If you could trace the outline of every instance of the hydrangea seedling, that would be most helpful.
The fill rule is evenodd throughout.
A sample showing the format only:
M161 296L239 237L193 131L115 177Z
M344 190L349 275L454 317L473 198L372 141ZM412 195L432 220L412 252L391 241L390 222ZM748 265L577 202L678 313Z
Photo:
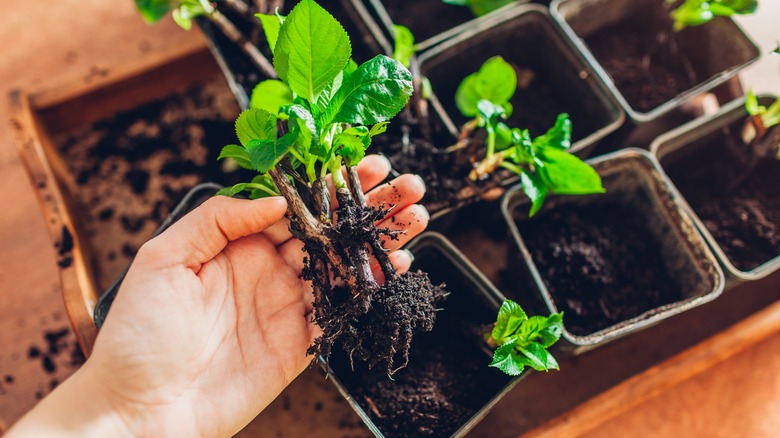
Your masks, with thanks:
M496 322L490 336L489 343L496 345L491 366L499 369L510 376L520 375L527 366L538 371L546 371L559 369L558 361L546 350L560 339L563 328L563 313L553 314L547 317L541 316L528 317L520 305L508 299L502 305L499 311Z
M729 17L735 15L744 15L753 13L759 8L758 0L686 0L671 12L671 16L674 21L674 30L679 31L685 28L702 25L707 23L719 16ZM677 0L666 0L667 5L671 5L675 4Z
M750 117L746 120L742 130L742 138L745 144L752 146L753 154L760 158L767 156L773 156L780 159L780 119L780 98L776 99L769 107L760 104L755 94L750 89L746 96L746 100L745 107Z
M604 192L600 176L592 167L568 151L571 146L572 123L567 114L560 114L555 123L545 134L533 138L527 129L511 128L504 122L512 112L510 101L517 89L517 78L514 68L502 58L497 56L487 60L478 71L466 77L457 89L455 98L456 104L462 114L473 119L465 124L460 139L467 139L475 128L483 128L486 132L486 152L484 158L477 163L468 176L472 181L486 178L498 168L508 169L520 176L524 192L532 202L530 217L537 213L549 194L584 195ZM465 142L461 141L453 150L457 150Z

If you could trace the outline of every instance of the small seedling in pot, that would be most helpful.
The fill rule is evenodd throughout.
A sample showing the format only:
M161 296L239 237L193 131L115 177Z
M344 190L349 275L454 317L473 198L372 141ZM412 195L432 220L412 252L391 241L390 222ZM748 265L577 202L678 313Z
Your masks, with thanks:
M227 188L220 193L230 196L247 190L254 197L278 193L288 200L291 233L303 243L306 254L304 278L311 280L314 290L314 320L324 332L308 352L328 358L334 344L339 342L350 357L366 361L370 367L383 364L390 375L407 364L410 345L415 332L432 330L437 300L443 293L422 272L398 274L383 247L380 238L395 235L374 225L388 211L367 207L356 169L372 139L385 131L389 120L403 109L412 95L412 74L399 62L381 54L359 66L351 58L351 42L342 26L313 0L302 0L287 17L265 16L263 22L277 20L278 33L269 35L274 64L280 80L263 81L252 95L252 107L238 117L235 127L241 144L224 146L220 158L232 158L241 166L258 172L259 176L250 182ZM377 259L387 281L379 285L371 272L370 255ZM338 220L334 220L327 180L332 182L339 205ZM342 175L342 167L346 167L347 178Z
M137 8L142 17L149 23L156 23L170 13L175 22L186 31L192 28L192 20L198 17L204 17L208 19L217 27L237 46L241 48L256 66L266 77L275 78L276 74L273 66L257 47L244 37L240 30L208 0L135 0ZM223 0L226 6L240 13L245 14L249 12L250 8L243 0Z
M558 370L559 366L556 359L546 350L560 339L563 328L563 313L552 314L548 317L540 316L533 316L529 318L521 306L510 300L506 300L502 305L499 311L496 322L491 332L487 337L488 343L495 349L493 359L489 366L495 367L507 374L513 376L521 375L526 366L538 371Z
M469 7L475 16L479 17L501 8L514 2L517 0L442 0L444 3L458 6Z
M777 99L768 107L759 104L758 99L752 91L748 91L746 98L746 109L749 115L743 126L742 134L742 138L745 144L750 146L752 154L753 160L757 162L764 158L773 157L780 159L780 99Z
M493 57L486 61L479 71L466 77L458 87L455 98L457 106L464 116L474 118L464 125L458 143L449 149L450 153L466 149L473 140L475 129L482 128L486 132L485 155L476 162L468 177L473 181L485 179L500 167L509 170L520 176L524 191L532 202L531 216L538 212L548 194L587 195L605 192L600 177L592 167L568 151L571 146L572 123L567 114L560 114L555 123L545 134L532 138L529 130L509 127L504 121L511 114L512 108L510 101L517 88L517 76L514 68L501 57Z
M699 26L707 23L720 16L729 17L736 15L744 15L754 13L758 7L758 0L686 0L672 11L671 16L674 21L674 30L679 31L688 27ZM667 0L666 4L670 6L677 4L680 0Z

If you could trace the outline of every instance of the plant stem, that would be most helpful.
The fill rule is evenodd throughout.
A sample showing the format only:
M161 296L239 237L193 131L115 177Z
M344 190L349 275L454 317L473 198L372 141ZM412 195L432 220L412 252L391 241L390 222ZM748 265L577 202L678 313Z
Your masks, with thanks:
M380 241L376 238L371 240L370 245L372 253L377 260L385 276L386 281L390 281L396 277L397 273ZM365 197L356 167L348 166L348 176L351 192L353 197L358 204L367 208Z
M250 9L247 3L242 0L223 0L226 5L235 11L242 15L247 15L250 13Z
M486 159L492 158L495 154L495 149L496 137L495 128L492 124L488 123L486 126L487 137L486 142L487 148Z
M274 79L278 77L273 66L259 50L259 49L243 36L243 34L236 28L234 24L218 11L216 10L207 16L231 41L243 50L261 72L266 78Z

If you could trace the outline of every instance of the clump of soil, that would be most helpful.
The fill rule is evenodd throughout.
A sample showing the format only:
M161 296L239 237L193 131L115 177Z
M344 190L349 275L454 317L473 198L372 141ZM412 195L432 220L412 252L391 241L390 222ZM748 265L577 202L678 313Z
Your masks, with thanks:
M780 161L773 157L768 157L757 162L751 159L751 148L744 144L740 136L742 121L738 121L722 130L700 139L687 147L662 159L663 166L672 180L718 243L734 266L743 271L749 271L780 255L780 187L777 183L777 176L780 172Z
M690 62L688 53L681 49L681 39L689 35L689 30L678 32L673 31L673 21L669 14L670 9L663 0L658 0L656 4L636 10L632 15L612 25L604 27L583 38L595 57L611 77L632 108L642 112L648 112L698 84L702 80Z
M96 262L95 273L98 285L103 290L109 287L130 261L139 247L145 242L189 189L201 182L214 181L228 185L252 178L240 171L226 173L216 159L222 146L235 141L234 120L239 111L233 97L221 79L113 116L78 131L59 134L54 140L58 146L68 171L64 182L81 213L82 224ZM70 263L68 258L61 258L60 264ZM62 246L61 256L69 256Z
M577 335L588 335L661 306L682 300L683 285L667 266L661 244L648 224L648 217L636 207L634 203L651 202L638 197L628 204L607 197L585 204L563 204L542 212L533 218L517 221L521 234L546 285L560 310L565 312L567 330Z
M496 310L486 303L472 283L463 276L458 269L438 253L429 250L418 252L415 265L429 273L434 282L446 282L449 295L445 309L440 312L432 332L418 335L411 351L408 367L395 373L392 380L379 370L370 370L363 364L357 363L353 365L345 354L334 354L330 363L334 373L381 431L387 436L415 437L420 436L450 436L473 416L509 382L510 378L496 369L487 367L492 357L483 347L483 334L494 320Z

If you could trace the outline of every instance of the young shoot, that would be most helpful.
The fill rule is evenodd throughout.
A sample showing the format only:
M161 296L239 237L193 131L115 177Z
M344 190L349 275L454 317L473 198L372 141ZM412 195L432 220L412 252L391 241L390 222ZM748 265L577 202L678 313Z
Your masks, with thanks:
M568 151L571 146L572 123L567 114L560 114L555 123L545 134L533 138L527 129L510 128L505 122L513 110L510 101L517 89L517 78L514 68L502 58L497 56L489 59L483 64L479 71L468 76L462 81L456 92L456 104L462 114L473 119L465 124L461 133L461 141L449 151L462 149L474 130L478 128L485 129L485 157L475 164L468 178L474 181L485 179L499 168L510 170L520 176L524 192L532 202L530 217L537 213L549 194L584 195L604 192L600 176L592 167Z
M780 124L780 98L777 99L768 107L759 104L758 99L751 89L747 94L745 106L747 111L750 116L743 127L742 133L742 137L745 144L760 145L766 143L763 147L757 147L753 150L760 155L773 155L780 160L780 136L777 128Z
M388 122L405 107L413 92L412 76L409 70L396 60L380 55L358 66L353 60L350 39L341 25L313 0L301 0L286 17L274 15L261 16L273 55L273 64L279 78L260 82L252 93L251 106L236 119L236 131L240 144L226 145L219 156L259 173L252 181L224 189L221 194L231 196L247 190L251 198L279 193L288 200L291 233L303 242L306 253L304 278L312 281L314 292L314 320L324 332L308 352L328 357L337 340L349 355L367 361L370 367L383 362L389 374L406 365L413 333L432 330L437 298L442 294L423 273L397 274L381 242L382 237L394 235L390 231L377 229L375 224L387 211L367 207L356 168L373 138L385 132ZM340 208L338 221L334 221L327 181L333 184ZM378 285L372 272L370 256L374 257L384 273L385 284Z
M502 305L499 311L496 322L489 337L489 343L496 346L491 366L499 369L510 376L520 375L527 366L538 371L558 370L559 366L556 359L546 350L561 338L563 327L563 313L552 314L548 317L538 316L528 317L522 307L511 300L507 300Z
M689 27L699 26L707 23L719 16L730 17L734 15L745 15L754 13L758 7L758 0L686 0L671 12L671 16L674 21L674 30L679 31ZM679 0L666 0L666 4L671 6Z
M265 76L275 78L276 74L272 65L260 51L250 41L246 39L237 27L227 18L213 6L211 1L207 0L135 0L136 7L144 20L150 24L156 23L170 13L174 21L185 30L190 30L194 19L198 17L204 17L208 19L217 27L237 46L242 50ZM250 8L243 0L224 0L225 5L242 14L247 14Z
M452 5L469 7L475 16L479 17L501 8L514 2L517 0L442 0L444 3Z

